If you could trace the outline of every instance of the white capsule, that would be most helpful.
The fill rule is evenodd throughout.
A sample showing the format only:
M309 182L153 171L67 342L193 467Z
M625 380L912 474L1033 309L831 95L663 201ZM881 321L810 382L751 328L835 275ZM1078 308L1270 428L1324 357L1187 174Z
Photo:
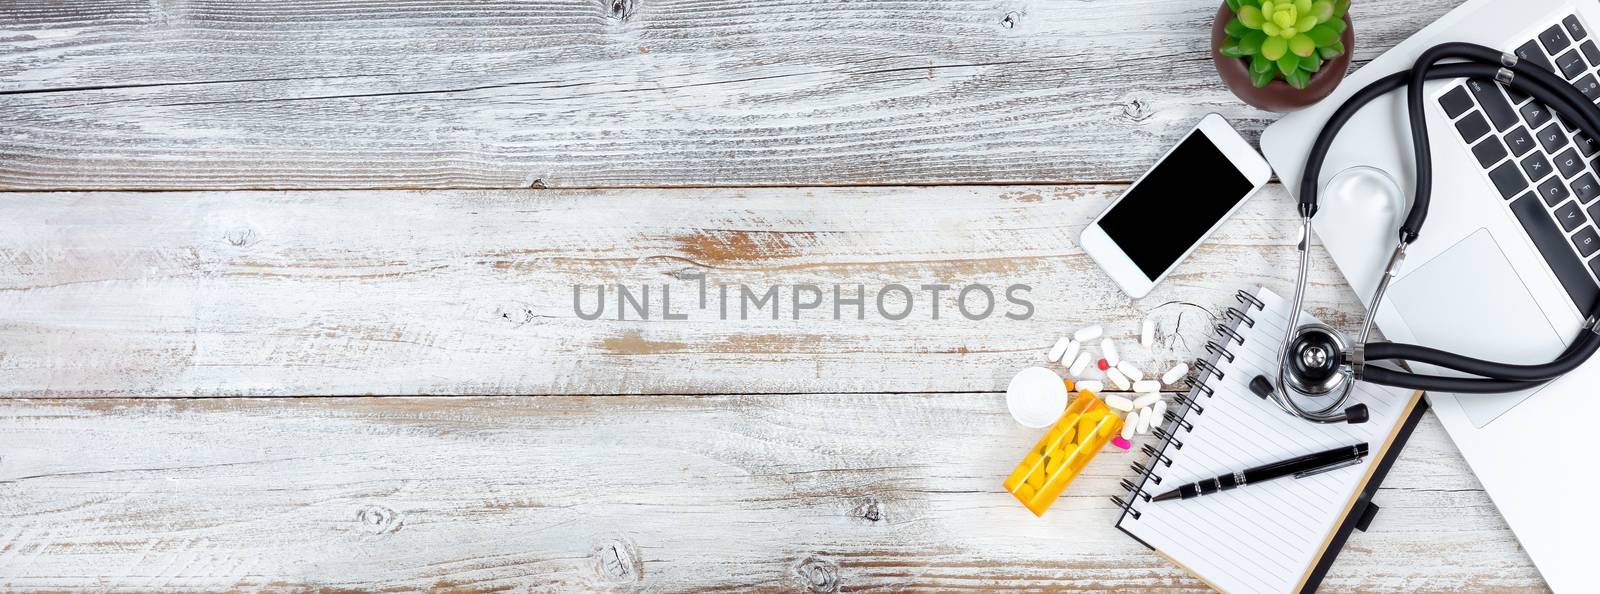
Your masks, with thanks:
M1103 358L1107 361L1108 365L1115 367L1120 361L1118 352L1114 341L1110 338L1106 338L1101 341L1101 353Z
M1135 436L1138 414L1130 412L1124 418L1124 423L1120 435L1125 440L1132 440Z
M1103 333L1103 328L1099 325L1093 325L1077 330L1073 337L1081 343L1085 343L1091 340L1101 337Z
M1075 377L1079 376L1086 370L1090 363L1090 355L1086 352L1081 352L1072 364L1069 370L1071 374Z
M1166 401L1162 400L1158 400L1151 408L1151 414L1154 423L1160 423L1164 422L1166 413L1168 408Z
M1143 375L1141 370L1134 366L1130 362L1124 361L1114 367L1132 382L1136 382L1143 379Z
M1134 409L1133 401L1125 397L1113 394L1104 395L1104 402L1110 407L1117 410L1126 412Z
M1149 408L1139 409L1136 432L1140 434L1148 433L1151 428L1152 416L1152 412Z
M1151 318L1147 318L1143 320L1141 329L1140 340L1141 346L1148 348L1153 344L1155 331L1155 321Z
M1085 380L1075 384L1078 391L1089 391L1097 394L1103 391L1103 382L1096 380Z
M1076 358L1080 351L1081 343L1075 340L1069 340L1066 349L1059 359L1063 366L1070 365Z
M1048 361L1053 362L1057 362L1061 360L1063 355L1067 349L1071 339L1067 337L1060 337L1050 350L1047 356Z
M1106 370L1106 376L1118 390L1126 391L1130 389L1131 383L1129 379L1116 368L1113 367Z
M1187 374L1189 367L1184 363L1180 362L1163 374L1160 381L1167 385L1173 385Z
M1141 402L1147 398L1151 399L1143 404L1135 404L1138 406L1147 406L1153 403L1153 401L1160 398L1160 383L1154 380L1142 380L1133 382L1132 389L1134 392L1144 394L1137 399Z

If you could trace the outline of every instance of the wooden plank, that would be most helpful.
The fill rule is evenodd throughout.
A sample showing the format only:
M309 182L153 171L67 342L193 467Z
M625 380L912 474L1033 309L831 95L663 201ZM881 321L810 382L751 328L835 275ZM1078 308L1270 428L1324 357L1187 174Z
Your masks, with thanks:
M1202 585L1112 528L1117 509L1108 500L1137 456L1113 449L1103 452L1043 519L1034 518L998 487L1036 433L1012 423L998 394L554 397L542 398L358 398L3 401L0 411L0 590L451 590L504 591L645 590L952 591L978 589L1198 590ZM1327 591L1503 591L1543 589L1537 574L1431 414L1419 429L1376 500L1384 508L1370 532L1355 534L1327 579Z
M0 189L475 188L995 183L1131 180L1204 113L1221 112L1253 136L1272 116L1243 106L1220 85L1208 54L1208 35L1217 0L1142 0L1119 2L1113 12L1094 2L927 0L888 2L779 1L756 3L707 3L690 0L543 0L536 2L329 0L266 4L249 0L127 2L20 0L0 5ZM1370 59L1457 4L1459 0L1365 0L1354 7L1357 63Z
M1202 351L1211 317L1232 303L1233 291L1261 283L1285 293L1291 287L1297 228L1291 203L1276 185L1259 195L1149 297L1132 302L1117 290L1075 243L1081 227L1122 190L1116 186L714 190L142 193L0 194L0 391L13 396L206 396L996 391L1021 366L1040 363L1055 338L1085 325L1105 323L1126 357L1156 372ZM1319 249L1309 309L1343 328L1355 326L1356 299ZM958 314L958 289L989 286L997 304L989 316L975 321ZM1135 343L1139 325L1150 311L1170 336L1148 352ZM617 305L619 284L637 299L651 286L650 320ZM599 285L610 285L604 318L581 320L573 306L576 285L582 310L593 314ZM1015 321L1027 309L1006 301L1007 286L1032 287L1014 294L1034 306L1031 318ZM757 309L740 291L743 284L755 300L776 289L777 305ZM843 301L864 294L866 303L834 312L833 285ZM983 313L984 296L975 288L967 295L968 314ZM814 296L796 285L817 285L822 301L816 309L796 309ZM934 321L929 283L947 283ZM663 320L663 285L682 320ZM895 283L913 294L909 317L894 321L906 304ZM707 306L698 308L699 282L691 274L705 274Z

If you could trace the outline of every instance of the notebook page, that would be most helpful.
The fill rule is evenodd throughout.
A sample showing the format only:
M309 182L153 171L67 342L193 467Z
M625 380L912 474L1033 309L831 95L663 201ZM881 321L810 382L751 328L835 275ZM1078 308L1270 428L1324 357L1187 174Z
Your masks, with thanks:
M1148 480L1143 489L1152 495L1182 484L1291 457L1362 442L1371 444L1372 452L1362 463L1303 479L1283 478L1194 499L1156 503L1140 500L1134 505L1141 517L1126 516L1120 524L1124 529L1219 589L1229 592L1293 592L1343 515L1370 467L1382 456L1381 448L1407 407L1412 391L1357 382L1352 402L1365 402L1371 417L1365 424L1315 424L1291 416L1247 390L1250 378L1263 374L1275 379L1277 352L1286 322L1288 301L1262 287L1256 294L1266 307L1247 314L1256 320L1254 327L1238 326L1244 344L1228 344L1235 361L1218 360L1223 377L1210 376L1206 382L1216 393L1211 397L1197 394L1203 412L1192 411L1184 418L1194 425L1192 431L1176 429L1183 448L1167 447L1170 467L1157 466L1154 475L1162 477L1160 486ZM1299 324L1315 321L1310 315L1301 314Z

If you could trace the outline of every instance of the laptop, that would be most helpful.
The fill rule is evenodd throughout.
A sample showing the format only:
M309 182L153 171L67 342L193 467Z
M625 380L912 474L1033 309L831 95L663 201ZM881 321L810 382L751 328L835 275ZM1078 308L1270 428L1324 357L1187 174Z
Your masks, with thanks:
M1489 81L1442 80L1426 87L1426 114L1433 153L1434 183L1430 213L1375 320L1389 340L1432 346L1481 358L1518 363L1546 363L1579 334L1586 309L1600 294L1600 142L1583 136L1539 104ZM1592 429L1600 412L1600 361L1598 357L1561 379L1530 391L1500 395L1429 393L1436 414L1548 583L1557 590L1591 589L1592 539L1600 530L1600 517L1591 501L1597 481L1593 456L1600 439ZM1470 0L1354 73L1325 101L1275 122L1261 135L1262 150L1290 192L1298 188L1308 148L1328 117L1349 95L1384 75L1410 68L1419 53L1443 41L1469 41L1512 52L1568 78L1592 100L1600 100L1600 30L1600 3L1551 0ZM1323 197L1313 229L1360 299L1369 299L1397 239L1395 233L1413 188L1414 171L1403 91L1374 101L1348 123L1329 153L1318 187L1353 168L1371 167L1387 174L1401 190L1404 204L1391 203L1373 184ZM1440 374L1455 372L1418 364L1418 371Z

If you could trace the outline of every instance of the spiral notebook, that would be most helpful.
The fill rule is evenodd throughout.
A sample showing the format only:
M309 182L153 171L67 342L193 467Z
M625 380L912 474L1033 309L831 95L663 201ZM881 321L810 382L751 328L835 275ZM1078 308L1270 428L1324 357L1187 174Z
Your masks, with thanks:
M1161 441L1142 447L1148 458L1133 465L1139 475L1122 483L1129 494L1114 498L1123 509L1117 527L1217 589L1228 593L1314 591L1353 528L1364 530L1378 509L1370 499L1426 407L1419 391L1356 383L1354 401L1368 404L1370 420L1362 424L1316 424L1293 417L1248 390L1249 379L1275 370L1278 350L1288 318L1289 301L1262 287L1254 293L1239 291L1237 307L1229 308L1206 347L1207 356L1194 362L1193 386L1155 432ZM1367 441L1372 453L1359 464L1302 479L1280 479L1194 499L1154 503L1148 498L1173 486L1295 456ZM1297 323L1315 322L1315 318L1301 312Z

